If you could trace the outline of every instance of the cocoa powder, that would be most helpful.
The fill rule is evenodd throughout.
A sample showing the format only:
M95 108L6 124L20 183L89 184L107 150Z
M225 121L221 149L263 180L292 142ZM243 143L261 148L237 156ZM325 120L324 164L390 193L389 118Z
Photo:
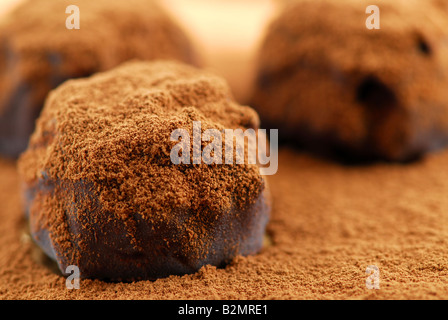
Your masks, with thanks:
M0 299L447 299L446 283L448 279L447 258L447 212L448 174L444 168L448 159L448 152L437 153L420 162L409 165L389 165L381 164L363 167L345 167L315 159L292 150L281 149L279 159L279 172L269 179L274 203L268 230L272 243L255 256L237 258L225 268L205 267L193 275L173 276L155 281L141 281L133 283L109 283L96 280L82 280L80 290L66 290L64 277L54 273L33 256L33 246L23 229L21 204L18 190L19 182L14 162L0 160L0 219ZM368 290L365 285L366 276L365 272L368 265L377 265L380 271L380 290Z

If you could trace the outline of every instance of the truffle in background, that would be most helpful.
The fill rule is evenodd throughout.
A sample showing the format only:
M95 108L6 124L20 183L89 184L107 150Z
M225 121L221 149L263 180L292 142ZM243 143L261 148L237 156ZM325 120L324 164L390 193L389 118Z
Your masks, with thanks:
M201 121L201 129L258 129L259 121L257 113L253 109L235 104L225 80L181 63L158 61L127 63L110 71L87 78L68 81L51 93L39 118L28 148L20 157L19 167L24 187L25 208L29 219L31 235L38 245L57 262L62 273L69 264L80 267L81 277L129 281L193 273L206 264L221 266L229 262L236 256L254 254L261 249L270 209L266 184L257 164L173 164L170 157L171 149L179 142L171 141L171 133L177 129L186 129L192 138L193 121Z
M365 25L366 17L366 3L357 1L302 1L293 1L272 23L259 52L257 78L251 104L259 113L263 127L279 129L280 139L316 153L346 161L382 160L389 161L409 161L446 145L448 140L448 20L442 12L425 2L407 1L371 2L381 8L380 30L368 30Z
M189 41L181 29L172 21L170 17L151 0L136 0L118 1L98 0L94 1L84 0L71 1L35 0L24 2L10 15L3 17L0 28L0 155L16 157L26 148L29 137L33 130L35 120L38 116L49 91L68 79L88 76L98 71L104 71L132 58L149 60L156 59L175 59L187 63L196 64L196 58ZM80 30L68 30L65 25L65 20L69 15L65 13L66 7L75 3L80 8Z

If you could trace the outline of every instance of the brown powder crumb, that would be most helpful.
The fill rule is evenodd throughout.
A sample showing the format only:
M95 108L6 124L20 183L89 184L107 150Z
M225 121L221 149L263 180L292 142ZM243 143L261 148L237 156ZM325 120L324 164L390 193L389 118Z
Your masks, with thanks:
M83 277L119 280L151 279L172 274L183 274L195 271L205 264L221 265L236 256L256 253L262 245L264 230L268 215L268 206L265 200L264 181L257 165L208 164L173 164L170 157L171 149L177 142L169 139L175 129L186 129L192 138L193 121L200 121L203 129L258 129L258 117L254 110L235 104L224 80L180 63L158 61L127 63L108 72L85 79L69 81L51 93L39 119L28 149L19 162L23 176L31 234L50 256L57 260L62 271L69 265L78 265Z

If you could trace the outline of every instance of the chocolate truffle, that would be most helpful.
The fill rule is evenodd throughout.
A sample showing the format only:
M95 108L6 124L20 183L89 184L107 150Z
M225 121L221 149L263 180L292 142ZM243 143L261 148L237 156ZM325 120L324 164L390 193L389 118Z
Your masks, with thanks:
M222 266L236 256L253 254L260 250L269 213L266 184L257 164L174 164L170 157L171 150L178 142L170 140L173 130L183 128L192 134L193 121L201 121L201 129L257 129L259 124L258 115L253 109L235 104L225 80L187 65L171 61L144 62L132 61L114 69L88 78L67 81L50 94L38 120L28 148L19 159L19 169L23 181L25 204L33 239L52 258L56 260L62 273L69 264L79 266L82 277L126 281L192 273L207 264Z
M161 9L151 0L110 1L106 0L79 0L75 1L33 0L24 3L0 23L0 155L15 157L26 148L29 137L33 130L35 120L38 116L49 91L68 79L87 76L99 71L104 71L132 58L145 60L154 59L174 59L188 63L195 63L196 59L189 42L185 35ZM68 5L77 5L80 12L80 29L66 29L66 19L71 17L65 12Z
M358 1L302 1L293 1L271 24L259 52L257 78L251 104L259 113L263 127L279 129L280 139L304 149L343 160L362 160L409 161L420 157L425 153L445 146L448 141L448 20L444 14L427 3L408 1L370 2L380 7L380 29L369 30L366 26L366 4Z

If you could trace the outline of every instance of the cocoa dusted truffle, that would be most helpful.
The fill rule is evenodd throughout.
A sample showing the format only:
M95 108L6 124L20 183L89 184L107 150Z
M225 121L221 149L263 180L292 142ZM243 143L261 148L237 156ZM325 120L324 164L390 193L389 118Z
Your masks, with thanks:
M368 2L380 6L380 29L369 30L366 26L366 4L358 1L302 1L293 1L271 24L259 53L257 81L251 104L259 113L263 127L279 129L280 139L305 149L343 160L368 160L409 161L448 144L448 20L444 14L427 3L411 1Z
M68 265L78 265L82 277L115 280L151 279L194 272L206 264L221 266L236 256L253 254L260 250L269 213L265 181L257 164L173 164L170 155L177 142L170 139L173 130L183 128L192 133L193 124L200 121L202 129L258 129L259 120L255 110L235 104L225 80L183 64L171 61L141 62L132 61L110 71L84 79L69 80L51 93L39 118L28 148L19 159L19 170L23 181L26 206L32 237L51 258L55 259L63 273Z
M188 63L195 63L196 59L189 42L185 35L161 9L151 0L133 0L119 1L97 0L78 0L74 1L58 0L32 0L24 3L0 23L0 154L15 157L26 148L28 140L48 92L66 80L72 78L84 77L99 71L104 71L132 58L147 60L154 59L175 59ZM66 12L66 8L71 5L77 5L80 12L80 29L66 29L66 20L69 16Z

